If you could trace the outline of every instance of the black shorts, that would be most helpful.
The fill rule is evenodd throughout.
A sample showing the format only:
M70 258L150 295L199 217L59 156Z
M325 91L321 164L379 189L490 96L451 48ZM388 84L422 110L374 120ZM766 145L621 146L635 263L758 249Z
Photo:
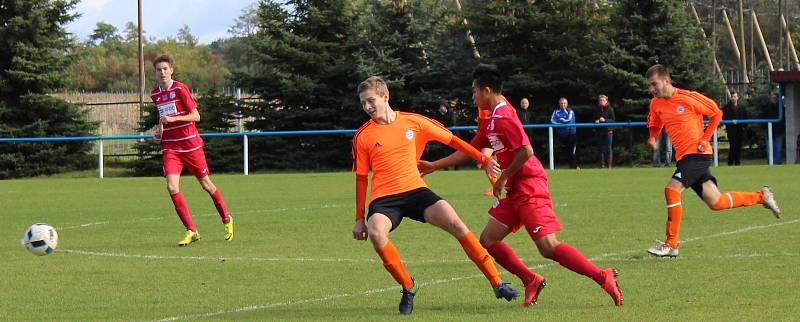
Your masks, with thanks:
M696 193L696 194L702 198L703 183L710 180L717 184L716 178L710 173L710 166L713 160L711 155L689 154L684 156L681 160L677 162L677 169L671 177L681 182L685 188L691 187Z
M398 194L381 197L370 203L368 210L367 219L375 213L381 213L388 217L392 223L391 231L398 227L403 218L406 217L420 222L425 223L424 213L425 209L443 199L426 187L424 187Z

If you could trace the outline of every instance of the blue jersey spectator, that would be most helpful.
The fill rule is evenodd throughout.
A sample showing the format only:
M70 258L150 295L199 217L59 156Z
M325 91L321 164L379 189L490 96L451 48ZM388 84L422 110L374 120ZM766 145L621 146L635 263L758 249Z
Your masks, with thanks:
M556 129L559 140L562 146L562 154L568 159L570 164L570 168L574 169L578 169L576 154L576 127L558 127ZM563 97L559 99L559 108L554 111L551 116L551 124L575 124L576 120L574 111L569 106L566 98Z

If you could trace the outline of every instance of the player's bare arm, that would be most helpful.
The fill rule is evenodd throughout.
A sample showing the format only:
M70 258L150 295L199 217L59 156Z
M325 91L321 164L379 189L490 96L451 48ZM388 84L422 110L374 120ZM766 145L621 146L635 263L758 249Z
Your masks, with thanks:
M532 149L530 145L525 145L516 150L514 159L510 165L505 169L500 172L500 175L493 185L493 193L496 198L500 199L502 194L502 190L504 187L508 178L512 177L528 160L534 154Z

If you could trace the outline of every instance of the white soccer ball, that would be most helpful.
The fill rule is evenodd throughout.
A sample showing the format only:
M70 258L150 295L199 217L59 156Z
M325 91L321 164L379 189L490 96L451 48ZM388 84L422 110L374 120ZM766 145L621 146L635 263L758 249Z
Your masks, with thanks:
M56 230L51 226L45 223L35 223L28 228L23 237L22 242L26 249L35 255L42 256L52 253L56 249L58 241L58 236Z

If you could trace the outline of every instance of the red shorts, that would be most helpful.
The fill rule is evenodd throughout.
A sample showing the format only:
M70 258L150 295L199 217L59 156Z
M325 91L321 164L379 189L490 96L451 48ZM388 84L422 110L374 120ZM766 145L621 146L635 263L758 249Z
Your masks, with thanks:
M190 152L180 153L168 150L163 151L163 172L164 176L171 174L175 174L180 175L185 165L188 169L195 177L199 179L209 175L210 173L204 153L204 149L201 148Z
M514 232L518 231L523 225L534 241L546 235L560 231L562 227L553 209L553 205L548 190L547 179L543 178L533 177L518 180L509 191L506 197L496 202L489 211L490 216Z

